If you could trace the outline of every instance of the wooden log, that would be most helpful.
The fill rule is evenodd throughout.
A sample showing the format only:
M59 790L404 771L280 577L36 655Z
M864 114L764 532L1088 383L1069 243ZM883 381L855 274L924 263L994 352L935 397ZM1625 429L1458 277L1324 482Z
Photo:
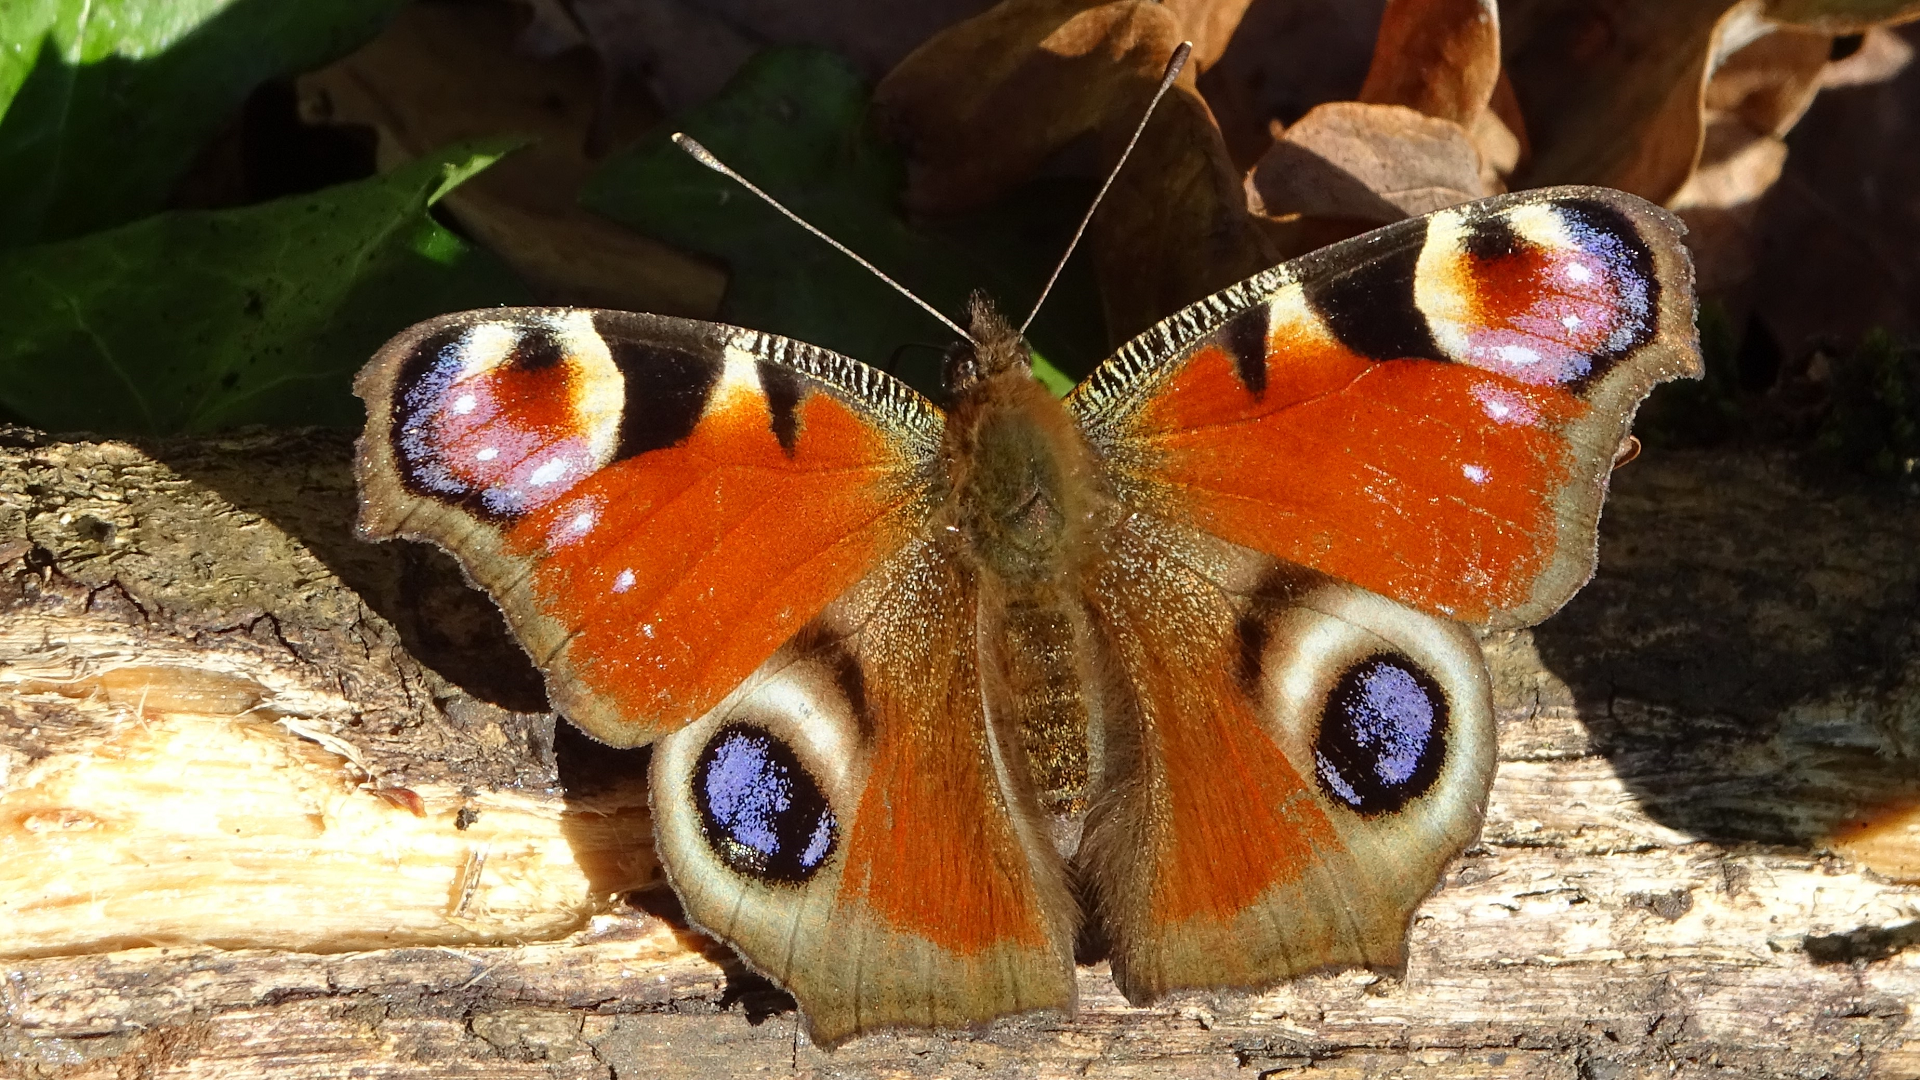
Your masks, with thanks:
M825 1053L804 1040L791 1001L682 924L650 853L642 752L610 752L553 723L529 665L446 559L418 545L365 545L353 539L349 440L323 432L157 443L59 442L13 428L0 434L0 1076L407 1076L597 1077L766 1073L850 1076L1039 1075L1582 1077L1703 1075L1920 1077L1920 500L1829 475L1786 453L1650 453L1618 475L1603 530L1601 575L1566 611L1534 631L1487 638L1501 725L1501 761L1485 830L1418 913L1403 977L1351 972L1307 978L1264 993L1196 993L1137 1009L1115 994L1102 963L1082 966L1078 1015L1014 1017L981 1031L880 1034Z

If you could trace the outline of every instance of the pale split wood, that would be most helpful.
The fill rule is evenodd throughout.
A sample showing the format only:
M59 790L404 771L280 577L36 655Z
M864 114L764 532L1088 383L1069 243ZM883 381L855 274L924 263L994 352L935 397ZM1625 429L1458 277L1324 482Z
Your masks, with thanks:
M976 1032L879 1034L826 1054L806 1044L789 1000L679 924L658 889L636 759L556 737L493 615L422 548L353 541L348 443L338 435L262 435L147 447L0 433L0 988L0 1076L442 1076L619 1078L652 1075L1127 1076L1920 1076L1920 898L1905 815L1920 791L1919 505L1779 457L1650 452L1616 479L1597 582L1544 627L1487 639L1502 729L1501 762L1484 831L1417 915L1404 976L1349 972L1310 977L1267 992L1192 994L1140 1009L1118 998L1101 963L1079 968L1080 1014L1015 1018ZM1881 824L1872 844L1847 839L1861 818Z

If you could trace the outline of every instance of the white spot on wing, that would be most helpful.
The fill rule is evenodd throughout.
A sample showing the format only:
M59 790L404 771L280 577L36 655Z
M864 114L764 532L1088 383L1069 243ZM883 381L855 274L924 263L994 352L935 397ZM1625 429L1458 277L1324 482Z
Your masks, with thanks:
M728 345L724 351L723 370L711 396L709 408L718 413L740 407L751 401L763 401L765 396L756 359L750 352Z
M1527 401L1513 391L1490 383L1481 383L1472 389L1473 396L1480 404L1488 417L1499 423L1525 425L1537 423L1539 419L1538 414Z
M1592 272L1588 267L1577 261L1567 263L1565 274L1568 279L1574 282L1583 284L1592 279Z
M1467 358L1471 349L1470 331L1479 324L1479 315L1467 260L1463 256L1467 235L1464 215L1450 210L1434 214L1429 220L1425 239L1418 260L1414 282L1414 304L1427 318L1430 331L1444 355L1459 359Z
M1498 345L1489 350L1495 358L1503 362L1516 365L1530 365L1540 361L1540 355L1535 349L1518 345Z
M1488 472L1484 467L1474 464L1467 464L1462 467L1463 475L1475 484L1485 484L1488 479Z
M458 380L481 375L504 363L525 332L519 326L493 322L481 322L470 327L462 336L456 347L459 369Z
M631 589L637 580L632 568L624 568L617 575L611 587L611 591L615 593L623 593Z
M586 439L594 468L608 463L617 447L620 420L625 404L624 376L614 363L607 345L596 328L589 311L573 309L549 317L548 326L559 342L567 365L573 369L571 408L578 433Z
M499 448L490 446L479 450L476 454L476 459L483 462L495 460L499 455Z
M556 457L545 462L536 468L529 478L529 484L533 486L545 486L553 483L560 479L567 471L567 461L563 458Z
M452 402L451 410L456 414L464 415L473 412L477 406L477 399L473 393L463 393Z
M598 498L590 496L572 502L563 515L550 529L548 536L548 547L556 549L575 543L590 534L597 523L601 504Z

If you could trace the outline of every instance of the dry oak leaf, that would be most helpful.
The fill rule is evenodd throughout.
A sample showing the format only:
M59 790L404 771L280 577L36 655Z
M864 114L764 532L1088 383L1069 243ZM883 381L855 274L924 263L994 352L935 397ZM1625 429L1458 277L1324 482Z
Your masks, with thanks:
M1396 221L1492 194L1483 180L1480 156L1464 127L1399 105L1335 102L1317 107L1284 132L1248 176L1249 197L1272 222L1271 233L1288 254L1296 254Z
M1371 64L1357 101L1401 105L1469 128L1487 108L1501 71L1499 14L1494 0L1390 0L1383 14Z
M1892 25L1920 18L1920 0L1771 0L1765 6L1765 16L1775 20L1794 23L1809 29L1835 35L1861 33L1875 26Z
M1521 108L1532 149L1532 162L1514 178L1519 187L1588 182L1621 188L1656 202L1665 202L1688 180L1697 161L1704 129L1701 102L1719 25L1730 6L1725 0L1669 0L1663 3L1595 5L1579 0L1512 0L1502 5L1505 64Z
M1675 197L1698 167L1707 132L1710 80L1745 47L1790 22L1813 34L1854 32L1876 25L1920 16L1920 3L1910 0L1670 0L1660 3L1594 5L1583 0L1509 0L1502 4L1505 66L1524 112L1534 157L1515 179L1527 187L1574 182L1612 185L1664 204ZM1798 114L1797 91L1784 87L1771 110L1780 119Z
M1179 42L1195 39L1194 60L1146 128L1138 147L1096 217L1090 235L1111 339L1124 340L1176 309L1278 261L1248 212L1241 173L1232 163L1207 104L1194 89L1195 68L1221 49L1242 4L1160 4L1131 0L1106 3L1011 0L947 29L909 56L877 87L874 106L883 124L910 151L908 206L924 212L951 212L985 203L1036 172L1046 160L1083 136L1095 135L1103 167L1114 162Z
M1175 7L1138 0L1090 3L1085 0L1009 0L936 34L902 61L875 89L874 107L884 125L911 153L907 202L917 211L948 212L980 206L1034 173L1046 159L1087 133L1103 132L1113 154L1131 130L1177 44L1191 38ZM1197 41L1189 72L1182 74L1178 92L1190 95L1205 54Z
M1457 123L1468 132L1481 157L1481 188L1490 195L1505 190L1502 178L1514 171L1526 155L1524 127L1510 82L1502 74L1499 14L1494 0L1390 0L1383 14L1368 73L1357 100L1368 103L1406 106L1432 117Z
M1761 199L1780 177L1788 154L1783 137L1813 101L1828 63L1832 39L1827 34L1766 24L1759 37L1736 49L1713 73L1704 91L1704 130L1701 153L1692 176L1667 202L1689 225L1688 243L1694 254L1699 288L1705 294L1727 297L1753 277L1759 246L1752 230Z

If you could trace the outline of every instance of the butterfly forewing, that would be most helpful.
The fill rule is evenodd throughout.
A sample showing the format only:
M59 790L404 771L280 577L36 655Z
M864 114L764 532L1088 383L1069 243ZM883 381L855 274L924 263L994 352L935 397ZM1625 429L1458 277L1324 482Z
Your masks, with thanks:
M500 309L449 316L416 326L385 346L355 382L370 411L358 458L364 535L427 539L449 550L502 608L519 639L545 674L555 707L596 736L615 745L643 745L705 713L823 608L900 546L924 523L940 427L939 413L900 383L855 362L785 339L686 319L573 309Z
M1124 348L1080 387L1069 401L1129 503L1446 617L1497 627L1531 625L1557 609L1592 574L1598 514L1613 459L1639 402L1657 381L1698 375L1691 268L1672 216L1637 199L1602 189L1564 187L1495 198L1398 224L1281 266L1178 313Z

